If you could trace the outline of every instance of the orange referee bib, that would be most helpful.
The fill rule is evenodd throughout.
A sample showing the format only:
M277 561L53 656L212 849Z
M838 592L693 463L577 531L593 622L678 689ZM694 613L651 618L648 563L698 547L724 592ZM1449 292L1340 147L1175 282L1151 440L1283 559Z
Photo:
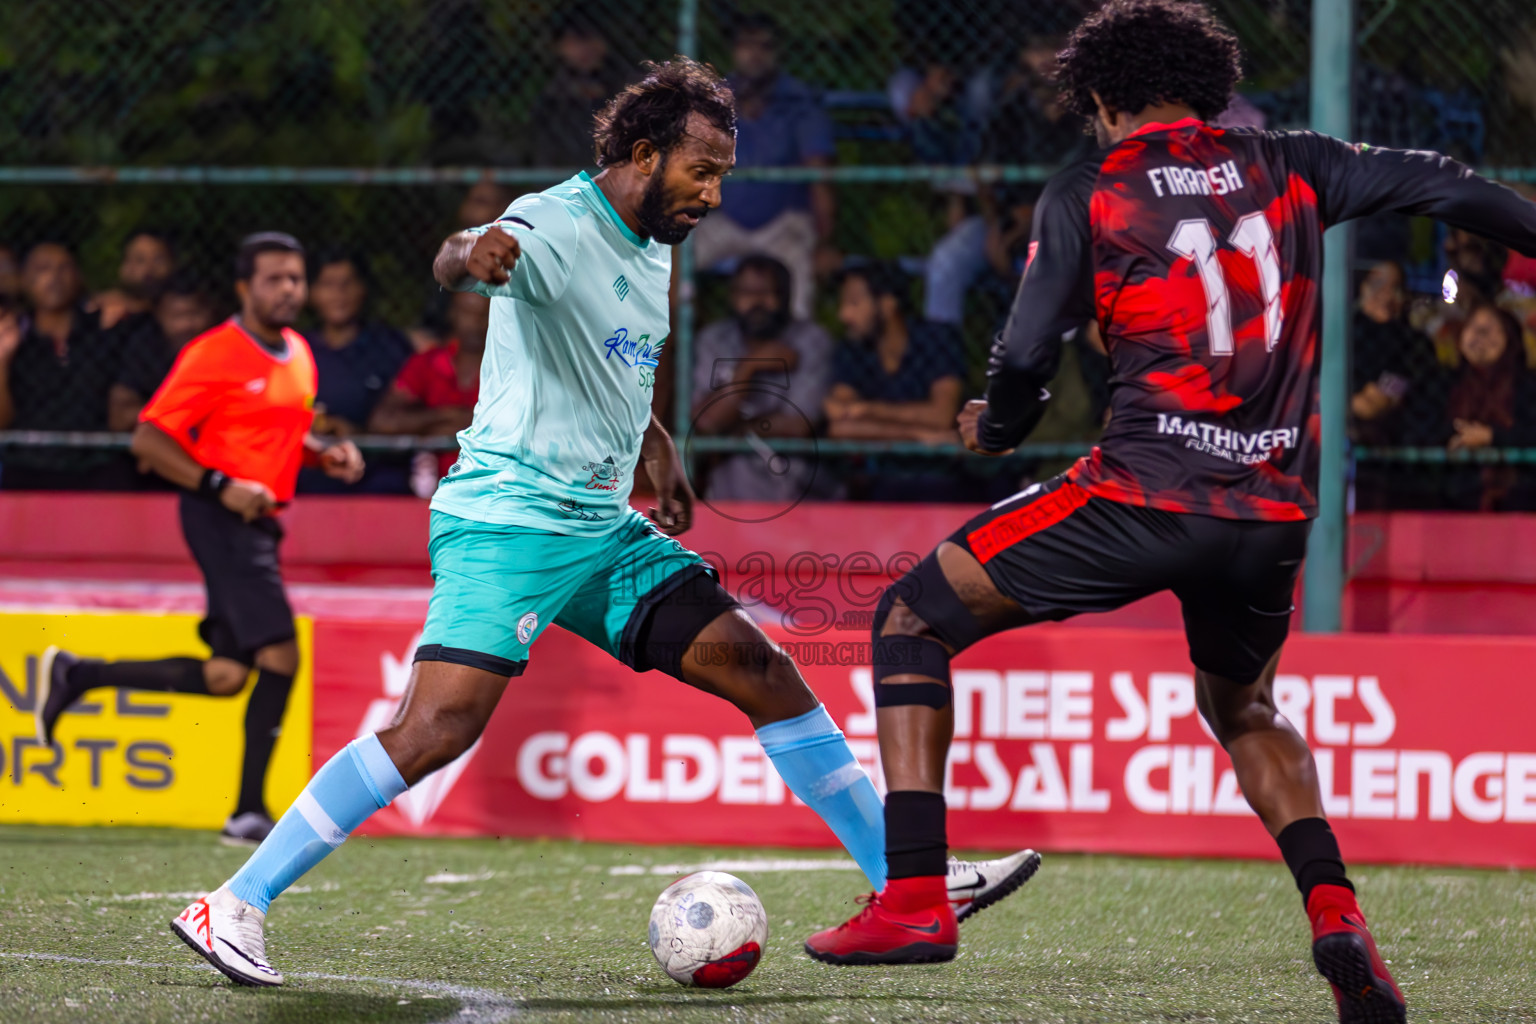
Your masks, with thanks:
M176 439L200 465L237 477L259 481L270 488L279 502L291 501L303 456L303 441L312 424L318 374L305 338L285 327L286 353L273 354L232 319L193 339L182 351L164 382L139 416Z

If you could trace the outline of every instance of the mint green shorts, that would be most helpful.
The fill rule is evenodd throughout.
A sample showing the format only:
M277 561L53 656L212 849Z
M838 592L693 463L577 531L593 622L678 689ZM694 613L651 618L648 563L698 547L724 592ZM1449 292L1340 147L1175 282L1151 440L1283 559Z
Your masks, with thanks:
M635 638L648 612L679 586L712 569L701 557L661 532L641 514L629 508L614 531L601 538L568 536L526 527L492 524L462 519L440 511L431 512L429 549L434 583L427 617L415 661L451 661L513 677L523 672L532 643L553 622L633 666Z

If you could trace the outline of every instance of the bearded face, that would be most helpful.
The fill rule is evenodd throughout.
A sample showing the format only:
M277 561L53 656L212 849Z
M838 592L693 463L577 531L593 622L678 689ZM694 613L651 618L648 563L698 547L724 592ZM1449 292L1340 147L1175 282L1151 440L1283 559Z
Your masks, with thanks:
M697 189L687 181L686 174L679 170L674 181L667 154L663 153L644 190L636 215L643 234L667 245L681 244L709 212L710 207L696 201Z

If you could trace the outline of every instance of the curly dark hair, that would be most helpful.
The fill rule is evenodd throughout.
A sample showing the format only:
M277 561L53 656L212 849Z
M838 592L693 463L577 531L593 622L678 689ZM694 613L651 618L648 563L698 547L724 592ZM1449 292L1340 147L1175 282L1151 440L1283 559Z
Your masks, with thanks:
M1067 108L1090 119L1095 114L1094 91L1111 111L1133 114L1158 103L1182 103L1192 108L1200 118L1209 120L1222 112L1229 104L1233 87L1241 77L1241 51L1235 35L1202 3L1192 0L1112 0L1087 17L1070 35L1064 48L1058 53L1055 78Z
M645 62L646 76L622 90L596 115L594 137L596 163L602 168L630 161L634 144L647 139L665 154L683 139L689 114L698 113L720 131L735 136L736 116L733 93L712 66L681 55L663 63Z

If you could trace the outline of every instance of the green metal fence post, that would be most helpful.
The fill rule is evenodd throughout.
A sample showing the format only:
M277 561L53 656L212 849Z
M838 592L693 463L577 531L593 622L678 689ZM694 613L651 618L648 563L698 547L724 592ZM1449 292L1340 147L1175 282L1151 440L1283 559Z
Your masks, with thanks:
M691 425L693 343L695 308L695 274L693 244L691 238L673 250L677 265L678 291L672 342L674 378L673 398L674 408L673 434L684 462L684 472L692 481L693 469L686 444L687 435ZM678 12L678 34L677 53L687 56L696 56L697 49L698 0L680 0Z
M1312 529L1305 572L1304 629L1310 632L1335 632L1341 630L1347 525L1346 500L1346 417L1348 394L1348 336L1351 306L1349 293L1351 242L1348 226L1331 227L1324 237L1323 324L1321 363L1321 445L1319 515ZM1352 115L1355 0L1313 0L1310 95L1310 121L1314 130L1343 138L1352 136Z

